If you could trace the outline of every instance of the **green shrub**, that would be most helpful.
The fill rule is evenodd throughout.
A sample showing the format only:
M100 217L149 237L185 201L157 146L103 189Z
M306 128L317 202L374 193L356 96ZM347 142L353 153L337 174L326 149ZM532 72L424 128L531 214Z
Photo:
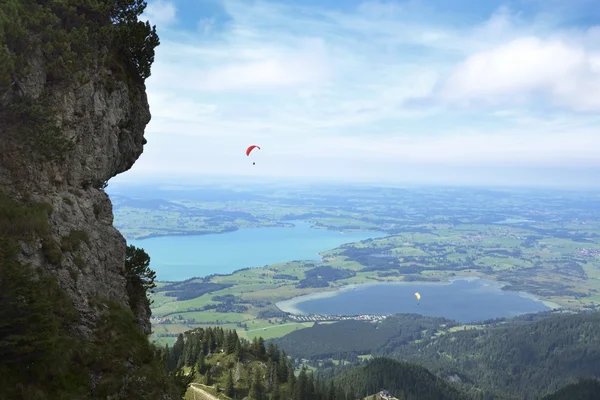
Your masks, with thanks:
M49 233L49 227L48 218L52 211L52 206L44 203L26 204L19 203L8 196L0 192L0 235L22 240L31 239L34 235L39 236L43 236Z
M55 116L56 110L52 103L53 100L48 96L44 96L34 99L28 96L24 96L17 99L8 106L4 112L0 114L0 121L7 126L15 127L15 132L19 137L33 152L29 153L33 156L39 156L45 161L54 161L63 160L69 151L75 148L74 142L69 139L64 137L61 130L57 125Z
M90 243L89 233L81 230L72 230L69 235L65 236L61 239L61 247L63 251L67 252L71 252L78 251L82 242L85 242L89 247Z
M77 268L69 267L68 270L70 276L73 281L77 281L79 274L79 270L75 269Z
M99 203L95 203L93 206L93 211L96 218L100 218L99 217L102 211L102 205Z
M99 329L96 336L100 339L94 345L92 370L104 372L96 388L96 396L101 399L118 392L122 393L122 398L139 399L145 398L149 399L160 398L162 393L168 392L175 398L181 398L187 387L188 382L166 371L164 362L161 356L161 351L149 342L147 336L143 334L137 325L130 309L117 302L107 300L103 302L104 313L102 319L98 325ZM137 367L131 368L122 362L128 360Z
M42 251L47 261L54 265L59 265L62 260L62 253L61 248L55 240L49 235L46 235L42 240Z
M73 261L77 268L81 271L84 269L85 265L85 263L82 257L78 255L73 258Z
M35 271L28 265L23 265L17 262L18 247L12 238L4 236L0 238L0 330L0 385L4 398L43 399L70 399L83 397L89 388L88 375L73 362L80 356L77 339L71 338L68 326L74 322L78 316L76 311L69 299L59 287L54 276L40 271Z

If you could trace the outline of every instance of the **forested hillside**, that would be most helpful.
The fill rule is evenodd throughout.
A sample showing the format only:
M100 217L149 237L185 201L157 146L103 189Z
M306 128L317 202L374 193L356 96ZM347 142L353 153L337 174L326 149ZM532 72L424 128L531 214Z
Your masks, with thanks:
M272 341L285 350L290 355L307 359L334 357L340 354L353 353L357 355L370 354L375 351L387 350L391 351L396 347L432 334L441 327L447 328L457 325L457 323L443 318L426 317L415 314L397 314L387 318L382 322L376 325L370 322L350 320L331 324L316 324L312 327L293 332L281 338Z
M488 388L511 394L524 399L534 398L531 394L555 390L572 379L583 377L600 377L600 312L581 314L556 316L525 325L500 327L487 329L460 331L400 347L389 355L396 359L403 359L418 362L440 376L458 375L482 388Z
M368 322L350 321L319 325L291 333L274 341L290 355L309 360L310 365L321 366L322 373L329 377L361 362L355 355L368 354L412 362L422 365L440 377L454 381L466 392L475 396L500 395L507 398L533 399L557 389L574 379L600 377L600 313L563 314L539 313L506 320L496 320L464 330L459 328L454 322L415 315L395 315L376 325ZM351 361L345 368L332 363L330 359Z
M556 392L546 396L541 400L595 400L600 398L600 380L592 379L586 379L579 382L567 385Z
M339 370L335 376L309 371L305 366L295 371L292 359L272 342L266 346L263 338L257 338L250 342L239 338L235 330L227 330L217 327L190 331L179 336L173 347L165 349L165 365L170 372L185 371L188 375L187 382L195 382L196 389L190 389L186 398L193 399L198 390L226 399L271 400L343 400L371 398L382 390L386 390L400 400L471 400L540 399L544 393L531 390L527 396L502 394L487 390L457 386L456 374L448 379L437 376L424 367L411 362L403 362L381 357L365 362L359 366ZM586 380L576 384L570 384L542 400L597 400L595 396L598 381Z
M400 362L385 358L376 358L365 365L351 369L334 378L335 384L342 387L352 388L351 392L359 396L365 396L378 392L382 389L387 390L396 397L403 400L420 400L425 399L450 400L467 399L466 395L461 393L447 382L442 380L423 367L412 363Z
M342 400L351 399L385 389L402 399L437 400L466 399L457 390L422 367L408 363L401 363L387 359L376 359L356 369L351 369L330 380L303 367L295 373L291 358L271 342L266 347L263 338L257 338L250 342L240 339L234 330L225 330L218 328L196 329L179 336L173 347L165 349L167 369L171 371L185 370L190 373L189 377L202 385L203 390L233 399L241 399L247 396L254 400L274 400L278 399L307 400Z

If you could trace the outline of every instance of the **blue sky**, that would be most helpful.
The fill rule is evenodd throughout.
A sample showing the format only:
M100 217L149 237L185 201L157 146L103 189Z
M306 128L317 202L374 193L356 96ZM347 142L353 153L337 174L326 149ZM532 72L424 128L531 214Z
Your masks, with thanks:
M131 170L117 179L193 179L205 176L231 176L263 178L356 180L386 183L600 185L600 7L591 0L449 1L328 1L150 0L142 19L155 23L161 39L151 77L146 81L152 117L146 131L148 142L140 159ZM249 144L259 144L263 149L246 158L244 151Z

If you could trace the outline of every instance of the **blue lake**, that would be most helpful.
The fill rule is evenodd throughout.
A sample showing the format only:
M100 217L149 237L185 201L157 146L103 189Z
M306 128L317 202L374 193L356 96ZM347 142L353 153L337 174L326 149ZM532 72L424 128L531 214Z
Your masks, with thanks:
M339 232L310 228L311 224L303 221L288 221L295 224L295 227L248 228L226 233L188 236L168 236L128 241L134 246L143 248L151 258L151 268L155 270L159 281L179 281L195 277L201 277L215 273L226 274L242 268L259 267L270 264L299 260L319 260L319 252L333 249L345 243L355 242L371 238L382 237L386 234L374 232L347 232L343 234Z
M351 289L301 297L278 303L279 307L288 312L333 315L377 314L382 315L398 313L414 313L428 316L443 317L465 323L503 317L511 317L526 313L545 311L551 309L547 305L523 293L501 291L502 285L496 282L482 279L458 279L448 283L391 283L359 285ZM414 292L420 293L421 300L419 305Z

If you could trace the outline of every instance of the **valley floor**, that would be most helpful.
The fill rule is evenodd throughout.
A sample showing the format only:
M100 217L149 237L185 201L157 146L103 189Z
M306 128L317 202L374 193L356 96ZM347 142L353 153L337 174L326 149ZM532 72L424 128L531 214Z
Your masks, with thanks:
M503 290L523 293L540 300L550 308L597 309L600 305L600 227L597 216L597 198L589 194L542 192L537 193L462 189L321 188L317 191L301 190L302 196L278 189L276 195L265 188L245 199L238 193L221 192L212 200L150 200L145 203L122 196L115 199L115 214L119 226L129 234L143 226L156 226L157 232L178 228L182 234L192 234L199 228L219 231L250 226L277 226L292 220L310 221L314 228L346 232L373 228L385 232L388 236L344 245L321 253L321 261L295 261L242 270L226 275L217 275L180 282L160 282L152 298L154 339L162 343L172 342L177 334L193 328L218 325L237 330L240 336L250 339L256 336L274 338L311 326L315 321L292 321L283 311L293 311L294 298L302 295L327 296L340 289L346 290L360 284L388 282L442 282L461 277L477 277L505 283ZM156 210L145 204L156 201Z

